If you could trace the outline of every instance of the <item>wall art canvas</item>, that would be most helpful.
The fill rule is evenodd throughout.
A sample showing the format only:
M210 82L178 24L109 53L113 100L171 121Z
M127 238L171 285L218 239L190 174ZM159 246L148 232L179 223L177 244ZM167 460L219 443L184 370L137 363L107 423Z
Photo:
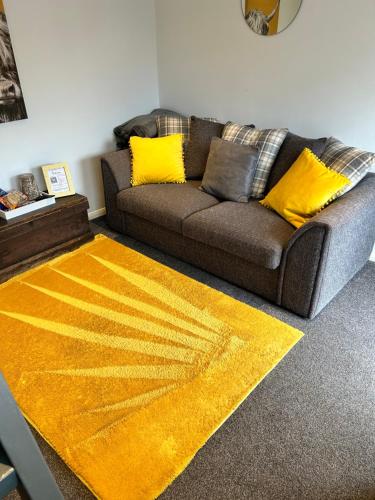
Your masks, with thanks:
M27 114L18 74L7 22L3 1L0 0L0 124L3 123L27 118Z

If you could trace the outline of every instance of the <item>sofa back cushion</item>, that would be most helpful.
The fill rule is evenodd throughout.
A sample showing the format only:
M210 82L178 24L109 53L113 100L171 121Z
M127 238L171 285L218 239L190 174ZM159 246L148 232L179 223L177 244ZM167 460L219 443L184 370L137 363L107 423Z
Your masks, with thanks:
M270 173L266 189L268 193L280 180L298 158L304 149L307 148L313 152L316 156L320 157L326 146L327 142L327 138L312 139L299 136L289 132L288 133L280 149Z
M187 143L185 151L185 171L187 179L201 179L204 173L209 153L212 137L221 137L224 128L224 124L210 120L198 118L193 115L190 120L190 141Z

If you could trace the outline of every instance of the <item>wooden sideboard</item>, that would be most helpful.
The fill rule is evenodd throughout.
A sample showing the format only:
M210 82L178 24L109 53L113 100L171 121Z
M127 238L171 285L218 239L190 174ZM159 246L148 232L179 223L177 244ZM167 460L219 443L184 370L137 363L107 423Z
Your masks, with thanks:
M40 262L75 248L93 239L94 236L89 225L87 210L89 206L87 198L78 194L71 196L57 199L55 204L7 221L0 219L0 282L7 280L12 276L29 268Z

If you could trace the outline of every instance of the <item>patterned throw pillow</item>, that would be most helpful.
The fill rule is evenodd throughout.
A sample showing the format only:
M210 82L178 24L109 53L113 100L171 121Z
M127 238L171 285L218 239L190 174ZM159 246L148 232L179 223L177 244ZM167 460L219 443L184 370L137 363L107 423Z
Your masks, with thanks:
M255 129L248 126L242 126L228 121L223 132L222 139L240 144L254 147L258 149L259 153L259 158L256 169L254 179L252 184L251 197L259 199L263 197L269 175L273 164L281 146L287 134L288 129Z
M187 143L190 139L191 117L187 117L181 116L177 117L173 116L158 116L156 120L158 131L158 137L164 137L169 135L178 134L182 134L184 137L184 142ZM214 118L205 118L201 119L209 122L218 123L218 120Z
M340 196L350 190L363 178L364 178L372 166L375 165L375 154L352 147L347 146L337 139L331 137L328 141L327 145L320 158L328 167L337 172L342 174L350 180L351 184L344 189L340 194Z
M190 139L190 117L184 117L162 116L158 116L156 119L158 130L158 137L164 137L169 135L178 134L182 134L184 138L184 143Z

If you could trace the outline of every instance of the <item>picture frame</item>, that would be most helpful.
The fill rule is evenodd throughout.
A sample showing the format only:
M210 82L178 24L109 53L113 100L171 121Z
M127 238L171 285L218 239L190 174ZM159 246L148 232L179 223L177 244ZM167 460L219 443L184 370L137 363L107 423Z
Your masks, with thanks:
M0 0L0 124L25 119L28 117L19 76L10 34L3 0Z
M73 195L76 193L73 183L71 174L70 169L67 163L57 163L42 166L43 175L46 183L47 189L49 194L54 195L56 198Z

